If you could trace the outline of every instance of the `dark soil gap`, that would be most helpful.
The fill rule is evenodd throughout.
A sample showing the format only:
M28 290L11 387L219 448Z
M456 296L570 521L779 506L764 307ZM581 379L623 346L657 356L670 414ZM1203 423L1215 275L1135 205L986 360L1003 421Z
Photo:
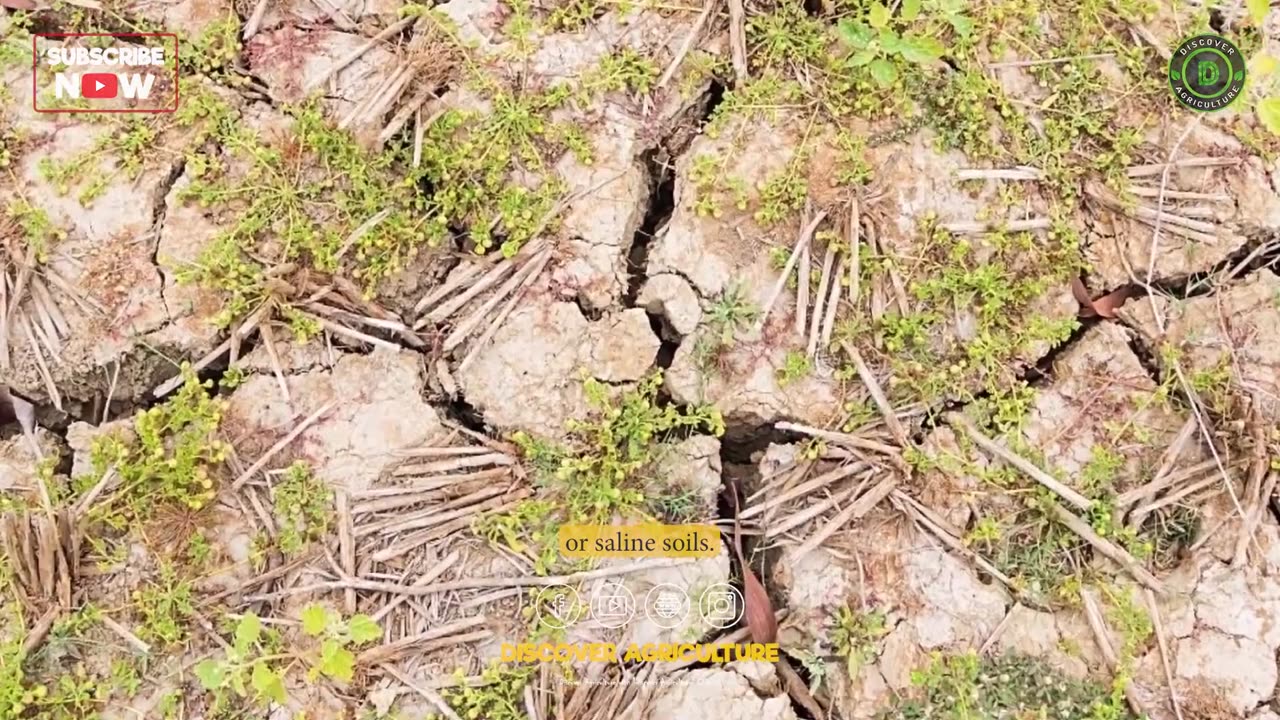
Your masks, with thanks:
M447 417L461 426L478 433L486 435L490 434L484 421L482 413L460 395L437 408L442 409Z
M1212 294L1224 283L1241 278L1261 269L1276 271L1276 265L1280 260L1280 242L1275 244L1276 236L1268 234L1255 237L1209 269L1178 278L1155 282L1154 286L1178 300ZM1267 247L1245 265L1236 267L1261 247L1265 247L1269 243L1274 243L1274 247ZM1220 275L1222 276L1217 284L1212 281Z
M718 79L713 79L707 91L706 102L699 120L699 126L709 120L715 110L723 101L727 88L726 84Z
M674 187L675 179L672 166L672 159L664 145L643 152L642 160L648 172L650 183L648 204L640 226L636 232L627 258L628 280L624 306L634 307L639 293L647 277L648 258L650 246L656 234L669 221L674 209Z

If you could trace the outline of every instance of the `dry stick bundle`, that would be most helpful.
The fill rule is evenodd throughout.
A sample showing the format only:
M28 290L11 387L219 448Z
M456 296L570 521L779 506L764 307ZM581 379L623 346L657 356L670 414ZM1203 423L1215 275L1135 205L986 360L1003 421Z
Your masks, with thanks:
M474 639L475 633L470 631L484 626L488 621L484 615L477 615L437 626L417 635L404 638L362 651L357 657L358 664L371 665L394 661L408 652L420 651L419 646L433 641L448 640L455 641L446 644L457 644L465 638ZM490 631L484 630L485 637L491 635Z
M847 478L857 472L871 468L867 463L855 462L847 465L843 465L791 488L782 493L771 498L760 504L749 507L740 512L740 519L747 520L768 510L785 504L797 498L801 497Z
M844 257L840 256L834 269L832 280L832 289L827 304L825 314L820 332L818 347L825 352L830 345L834 329L834 325L841 298L843 285L840 278L843 271Z
M845 527L850 523L860 518L886 498L897 486L899 479L898 475L890 474L882 480L842 511L834 516L821 528L801 544L790 556L793 562L814 549L838 530Z
M864 488L866 481L865 477L861 483L850 483L846 489L833 495L825 501L815 503L804 510L793 514L784 521L766 523L761 536L765 539L774 536L783 535L836 507L848 502Z
M458 371L462 372L469 366L478 354L479 350L485 347L502 326L508 316L521 301L534 280L540 275L552 257L549 249L535 262L535 266L531 272L520 284L516 291L496 316L492 319L484 332L476 342L472 344L458 366Z
M961 555L968 557L987 573L1001 582L1011 592L1015 591L1015 586L1012 580L961 540L959 532L929 508L899 489L893 492L891 500L920 526L931 533L948 548Z
M836 253L834 246L829 243L824 254L821 274L809 330L808 343L806 349L807 356L812 359L816 356L824 322L828 314L827 298L834 268ZM834 301L829 306L834 307Z
M821 439L834 444L874 452L885 456L896 465L905 466L902 458L901 449L872 440L855 435L826 430L793 422L780 422L775 424L775 428L787 432L794 432Z
M80 531L76 519L69 508L54 509L46 505L44 509L37 511L10 512L0 516L0 543L12 569L24 604L31 608L39 608L49 604L70 608L72 598L72 588L77 578L80 554Z
M498 304L518 289L529 283L546 264L551 255L551 249L547 248L530 258L522 261L520 267L509 279L469 316L458 324L444 341L443 348L446 352L458 346L470 335Z
M459 560L458 551L453 551L414 581L412 585L416 587L426 586L435 581ZM376 621L380 621L408 599L408 596L402 595L395 597L371 616Z
M819 225L826 217L826 211L820 211L802 228L795 247L761 312L755 328L757 332L763 329L769 313L785 288L788 279L803 251L807 248Z

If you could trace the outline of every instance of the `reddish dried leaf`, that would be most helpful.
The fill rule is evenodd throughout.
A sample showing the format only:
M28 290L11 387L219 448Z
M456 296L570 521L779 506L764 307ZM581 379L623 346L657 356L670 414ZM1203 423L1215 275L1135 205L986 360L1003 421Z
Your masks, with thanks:
M1129 298L1136 294L1135 291L1127 287L1123 287L1093 300L1092 305L1094 311L1100 316L1106 318L1115 318L1117 310L1125 304Z
M39 7L37 3L30 0L0 0L0 7L10 8L16 10L34 10Z
M1082 307L1078 316L1083 318L1099 316L1103 318L1114 319L1119 308L1123 306L1128 299L1139 293L1129 286L1119 288L1097 298L1091 298L1081 278L1072 278L1071 285L1072 294Z
M732 494L734 506L734 550L743 576L745 608L745 616L753 641L760 643L770 643L776 640L778 627L772 603L764 587L746 562L742 548L738 515L740 510L736 484L731 483L727 490Z
M775 613L767 592L754 573L746 564L740 555L739 560L743 575L745 595L745 617L754 642L761 643L770 643L776 640L778 628Z

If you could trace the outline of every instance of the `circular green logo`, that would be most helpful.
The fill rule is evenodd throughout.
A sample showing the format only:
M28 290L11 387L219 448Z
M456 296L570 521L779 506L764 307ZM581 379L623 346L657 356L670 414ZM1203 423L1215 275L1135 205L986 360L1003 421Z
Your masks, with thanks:
M1243 93L1246 72L1245 59L1235 44L1219 35L1205 34L1183 40L1174 51L1169 63L1169 82L1174 95L1180 104L1193 110L1207 112L1220 110L1228 106Z

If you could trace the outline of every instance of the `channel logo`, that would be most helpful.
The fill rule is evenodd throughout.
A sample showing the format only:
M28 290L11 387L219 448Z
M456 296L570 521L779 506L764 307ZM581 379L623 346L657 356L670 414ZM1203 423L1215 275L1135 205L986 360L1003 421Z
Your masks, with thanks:
M109 99L117 97L119 93L119 79L115 74L105 73L89 73L80 76L80 96L87 99Z
M63 34L33 34L33 103L35 111L46 113L173 113L179 104L178 73L178 39L173 33Z

